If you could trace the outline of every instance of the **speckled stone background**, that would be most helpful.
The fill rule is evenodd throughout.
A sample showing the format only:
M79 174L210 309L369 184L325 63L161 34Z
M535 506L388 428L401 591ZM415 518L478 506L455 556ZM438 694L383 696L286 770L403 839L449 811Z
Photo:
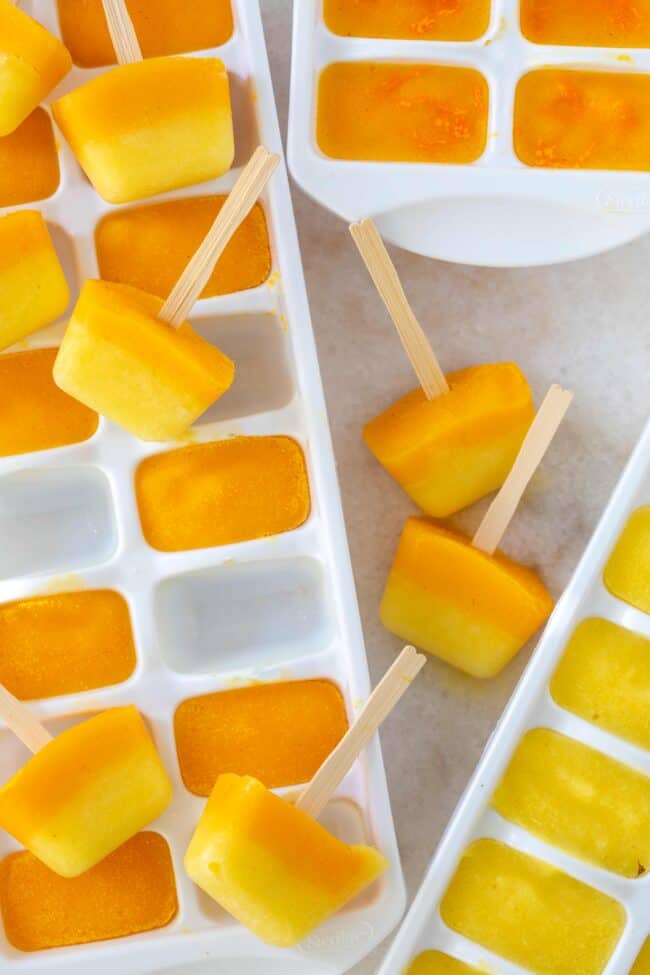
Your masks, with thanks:
M648 268L650 264L650 236L604 256L555 268L505 271L446 265L396 250L391 251L414 310L435 345L446 370L494 359L514 358L526 372L539 400L553 380L575 389L576 398L561 433L531 487L505 540L508 553L538 568L554 594L559 595L573 571L648 414L650 347ZM400 642L381 628L376 609L403 521L415 509L369 454L360 439L361 424L416 384L386 315L343 223L292 186L308 290L328 405L359 599L372 675L376 681L393 659ZM498 679L480 684L432 660L381 735L409 898L415 893L434 849L490 733L530 654L528 647ZM286 135L290 68L291 0L261 0L281 125ZM385 951L386 944L355 969L355 975L374 973ZM477 524L484 509L480 504L455 520L468 531Z

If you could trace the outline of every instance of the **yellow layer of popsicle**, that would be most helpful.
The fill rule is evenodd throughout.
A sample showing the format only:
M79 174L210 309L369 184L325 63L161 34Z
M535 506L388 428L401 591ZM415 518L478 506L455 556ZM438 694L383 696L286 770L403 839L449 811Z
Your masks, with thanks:
M135 483L139 512L145 538L152 547L162 551L180 551L235 543L278 534L298 528L307 519L310 509L310 495L304 455L300 446L292 438L280 436L242 437L191 446L149 457L137 467Z
M255 685L188 699L177 708L174 718L174 731L181 775L188 789L198 795L208 796L220 774L228 772L254 776L270 789L307 783L347 731L348 723L342 694L335 684L327 680L298 680Z
M359 893L386 869L388 863L377 850L363 845L349 846L336 838L305 813L268 790L254 778L229 775L220 776L209 799L185 856L185 867L190 877L232 915L264 941L281 947L296 944Z
M469 539L423 518L409 518L406 523L381 603L380 614L383 624L396 635L476 677L492 677L500 671L544 622L553 608L553 600L541 581L533 571L512 561L500 552L491 557L472 546Z
M650 778L576 741L551 730L539 728L527 733L520 743L491 802L501 815L550 843L601 868L635 879L650 869Z
M455 931L499 955L539 975L601 975L624 928L626 917L624 909L618 902L578 881L550 865L493 840L483 839L472 844L466 851L439 908L444 922Z
M646 613L650 613L650 505L636 510L630 517L609 559L604 572L604 583L613 595Z
M484 971L479 970L438 951L426 951L417 956L403 975L487 975Z
M53 872L26 850L11 854L0 863L0 909L7 939L18 950L28 952L119 938L164 927L174 919L178 908L173 868L168 844L161 835L151 832L142 832L133 837L100 863L79 877L66 880Z
M179 5L178 0L126 0L126 5L134 25L144 57L177 54L216 47L226 42L233 33L233 18L230 0L194 0L188 5ZM115 63L115 55L103 12L102 0L58 0L58 10L62 36L76 64L82 67L99 67Z
M171 799L171 786L152 740L142 719L135 707L127 706L104 711L62 732L28 761L0 790L0 825L47 866L63 877L76 877L88 870L161 814Z
M68 72L72 65L70 54L60 40L24 12L10 0L0 0L0 136L9 135L22 123Z
M163 298L168 296L209 230L227 197L223 195L194 197L108 213L98 224L95 234L96 249L101 277L110 281L131 285ZM271 256L268 232L264 212L257 203L234 234L217 263L200 297L207 298L257 287L267 279L271 270Z
M514 363L497 363L464 369L447 376L451 391L429 401L420 387L407 395L365 426L363 436L369 449L423 510L435 517L445 517L469 505L502 485L512 466L535 415L531 391L525 376Z
M523 34L534 43L543 44L637 48L650 47L650 0L548 0L520 0L520 21Z
M398 3L393 0L324 0L323 12L326 24L330 30L339 35L357 37L397 38L414 40L461 41L477 40L487 29L490 17L490 0L402 0Z
M60 177L57 150L50 118L42 108L37 108L12 134L0 138L0 208L33 202L50 197L59 186Z
M595 618L583 621L574 632L551 682L551 693L558 704L588 721L638 745L650 749L650 640L623 628L607 620Z
M122 682L130 676L137 664L129 611L126 601L119 593L109 590L84 590L47 595L0 604L0 682L19 698L25 700L81 692Z
M609 71L591 71L560 68L544 68L526 73L517 85L514 119L514 147L519 158L529 166L555 168L635 170L650 171L650 74Z
M486 146L489 93L484 76L472 68L427 64L408 64L354 61L331 64L321 72L318 90L317 139L320 149L330 157L353 160L455 163L471 163L482 154Z
M229 170L235 155L228 76L223 62L216 58L166 57L120 66L98 76L54 102L52 108L55 120L96 190L110 203L124 203L216 178Z

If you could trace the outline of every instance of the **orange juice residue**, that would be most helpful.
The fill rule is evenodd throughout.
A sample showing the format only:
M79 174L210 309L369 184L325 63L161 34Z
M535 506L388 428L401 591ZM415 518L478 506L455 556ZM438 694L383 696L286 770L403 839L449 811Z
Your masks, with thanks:
M489 24L490 14L490 0L400 0L324 0L324 17L326 24L332 32L342 36L447 41L468 41L477 39L485 33Z
M9 136L0 137L0 207L12 206L40 200L51 196L58 187L60 179L58 158L52 125L49 116L42 108L38 108Z
M519 82L515 98L514 139L515 151L523 162L531 166L553 168L632 170L650 171L650 74L615 71L603 72L562 69L543 69L529 72Z
M650 0L569 0L521 0L520 15L522 33L531 41L541 44L644 48L650 47Z
M317 139L320 149L330 157L350 160L455 163L472 163L483 153L486 144L489 97L488 86L484 76L474 69L430 64L400 64L365 62L332 63L320 73L317 120Z
M225 195L188 198L110 212L98 224L95 234L96 249L101 277L108 281L131 285L163 298L167 297L191 258L204 238L226 199ZM261 285L269 276L271 269L271 255L268 231L263 209L258 203L241 224L222 254L201 296L207 298L248 289Z
M118 938L164 927L172 921L178 910L175 880L169 847L164 838L155 832L140 832L86 873L73 879L66 879L57 875L26 850L10 854L0 863L0 909L7 939L17 949L27 952Z

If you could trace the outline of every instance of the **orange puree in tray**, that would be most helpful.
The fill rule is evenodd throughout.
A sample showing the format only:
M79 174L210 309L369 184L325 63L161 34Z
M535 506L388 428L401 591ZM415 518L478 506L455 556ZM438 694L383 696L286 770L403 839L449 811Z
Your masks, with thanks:
M650 171L650 74L615 71L602 72L552 68L531 71L520 80L516 93L514 125L514 149L521 160L530 166L557 168L628 170Z
M219 46L229 39L233 31L233 18L230 0L193 0L189 3L179 5L178 0L127 0L126 5L131 16L145 57L176 54ZM98 67L115 63L115 56L102 9L102 0L58 0L59 18L63 40L77 65L84 67Z
M154 455L144 460L136 470L136 489L138 506L144 534L150 545L161 551L180 551L235 543L277 534L297 528L307 519L310 509L310 495L304 455L297 442L286 436L242 437L195 445Z
M310 679L254 685L188 699L178 707L174 720L176 744L181 774L188 789L199 796L209 795L219 775L229 772L257 777L268 789L308 783L347 730L348 723L342 694L335 684L328 680Z
M49 449L84 441L93 435L98 425L97 414L60 390L53 381L52 371L57 349L45 348L0 355L0 388L2 392L2 408L0 412L0 457Z
M475 40L484 34L488 26L490 17L490 0L400 0L324 0L324 18L327 25L334 33L345 36L454 41L464 41Z
M521 0L520 15L522 33L530 40L540 44L650 48L650 0Z
M42 108L38 108L10 135L0 137L0 208L41 200L52 195L58 187L60 178L57 152L52 125L49 116Z
M177 913L177 895L169 847L164 838L155 832L141 832L94 867L75 879L66 879L57 875L26 850L7 856L0 866L0 905L6 936L13 947L26 952L117 938L160 928L170 923Z
M183 199L108 213L97 226L95 238L100 274L105 280L134 286L163 298L167 297L207 233L226 199L224 194ZM218 262L201 296L207 298L253 288L263 283L271 272L271 256L268 232L264 212L257 203L235 233Z
M16 696L24 700L74 693L115 684L126 680L135 668L136 658L128 606L120 593L108 590L85 590L53 594L0 604L0 681Z
M472 163L483 153L486 144L489 97L487 81L479 72L471 68L424 64L351 62L330 64L320 75L317 120L317 140L321 150L330 157L349 160L454 163Z

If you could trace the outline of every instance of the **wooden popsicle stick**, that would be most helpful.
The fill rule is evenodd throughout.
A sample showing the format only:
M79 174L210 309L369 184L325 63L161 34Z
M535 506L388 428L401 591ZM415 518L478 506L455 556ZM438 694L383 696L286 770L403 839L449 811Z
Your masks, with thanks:
M186 320L209 279L215 265L234 233L251 210L279 162L280 157L259 146L243 170L205 238L179 279L162 308L158 317L170 325L178 327Z
M473 539L473 546L492 556L500 543L516 510L525 490L551 443L573 399L573 392L563 389L558 385L553 385L549 390L530 428L508 477L486 513Z
M403 289L396 270L373 220L367 218L359 222L351 224L349 229L377 289L394 323L403 346L425 394L429 401L449 391L449 386L436 356L414 314Z
M52 736L23 702L19 700L2 685L0 685L0 717L19 740L23 742L32 753L38 752L52 740Z
M387 672L369 697L358 716L336 748L332 751L298 799L296 805L314 818L318 816L359 755L385 718L390 714L426 661L425 655L417 653L414 647L407 646Z
M120 65L140 62L143 58L139 42L130 16L127 9L125 0L102 0L104 12L117 60Z

